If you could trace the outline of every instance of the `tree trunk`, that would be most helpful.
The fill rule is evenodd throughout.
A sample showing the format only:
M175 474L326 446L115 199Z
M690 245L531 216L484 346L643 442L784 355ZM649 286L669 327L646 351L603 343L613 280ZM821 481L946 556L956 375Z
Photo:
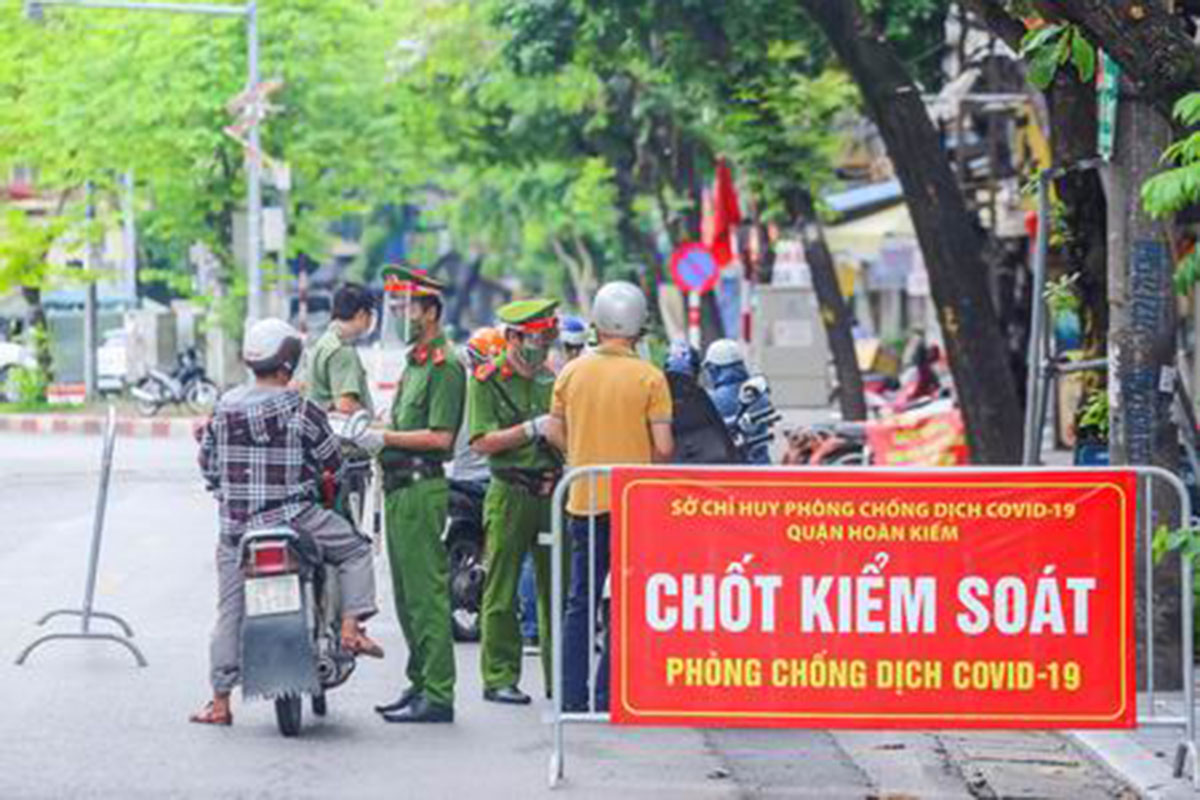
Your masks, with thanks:
M53 357L49 337L49 329L44 307L42 303L42 290L35 287L22 287L22 296L30 308L28 319L29 330L27 336L34 349L35 361L47 384L53 382Z
M1154 465L1177 471L1180 448L1178 431L1171 415L1173 394L1160 388L1173 386L1176 350L1177 309L1173 286L1173 261L1163 224L1150 219L1136 198L1142 181L1159 168L1159 156L1170 141L1170 125L1153 107L1129 91L1129 83L1123 81L1113 162L1108 172L1109 290L1110 314L1109 338L1110 456L1113 464ZM1179 563L1174 554L1155 568L1155 620L1155 681L1160 688L1175 689L1181 686L1179 625L1181 621ZM1178 506L1171 492L1161 487L1154 494L1151 531L1162 525L1178 527ZM1140 679L1145 679L1145 658L1142 652L1147 610L1138 591L1137 616ZM1145 548L1151 543L1148 530L1137 537L1136 562L1140 585L1144 585Z
M964 419L973 460L978 463L1016 463L1020 460L1022 423L1015 381L1009 368L1006 347L989 295L980 242L960 189L940 147L938 137L906 66L899 60L883 38L865 25L856 1L847 0L800 0L801 5L821 28L862 94L866 108L878 127L902 185L926 263Z
M1037 6L1048 18L1065 20L1078 25L1087 37L1117 62L1138 87L1142 94L1162 112L1169 115L1173 104L1184 95L1200 88L1200 52L1188 35L1179 17L1169 12L1165 4L1159 0L1039 0Z
M818 302L820 316L826 332L838 381L838 399L843 420L865 420L867 416L862 377L858 364L852 328L852 315L839 286L834 261L827 245L819 218L815 211L812 195L807 190L796 189L787 196L788 211L796 229L800 231Z

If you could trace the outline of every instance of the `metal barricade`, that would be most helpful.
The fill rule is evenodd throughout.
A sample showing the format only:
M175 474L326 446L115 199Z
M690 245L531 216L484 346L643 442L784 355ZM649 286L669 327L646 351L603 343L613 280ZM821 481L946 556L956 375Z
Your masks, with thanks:
M115 614L95 610L94 601L105 514L115 445L116 429L115 407L109 405L102 454L101 469L83 601L82 609L61 609L50 611L36 622L40 626L59 616L80 617L80 632L52 633L46 634L36 639L23 650L16 661L17 666L23 664L32 651L44 643L59 640L96 640L107 641L123 646L132 654L139 666L147 667L147 661L137 646L130 640L134 634L127 622ZM101 619L117 625L125 635L92 631L92 619Z
M598 674L608 671L598 669L608 657L608 644L601 637L607 633L607 619L600 628L596 621L607 590L608 542L600 544L604 575L597 575L597 531L608 526L597 517L607 514L607 504L601 509L596 505L601 486L610 482L613 466L577 468L564 474L553 495L551 541L553 674L552 751L549 767L549 786L557 787L565 776L565 725L569 723L610 721L610 713L597 702ZM1181 520L1191 521L1193 512L1187 488L1177 475L1157 466L1115 468L1059 467L968 467L931 469L872 467L854 468L869 473L943 476L950 472L1019 472L1023 474L1074 472L1108 472L1124 469L1136 473L1138 486L1137 531L1143 549L1147 579L1137 590L1143 591L1146 607L1144 641L1146 684L1138 699L1137 725L1178 727L1183 735L1175 754L1174 769L1177 777L1189 774L1194 785L1200 788L1200 759L1196 742L1195 669L1193 656L1193 625L1192 564L1189 558L1180 558L1181 659L1182 685L1181 699L1160 692L1155 681L1153 536L1155 531L1154 500L1155 488L1176 493ZM592 515L575 515L587 532L587 703L581 707L564 706L566 641L564 631L567 602L562 548L575 546L566 539L565 520L567 495L573 486L586 480ZM828 473L829 468L778 466L763 467L720 467L720 471L770 472L799 475ZM701 471L707 468L672 465L670 471Z

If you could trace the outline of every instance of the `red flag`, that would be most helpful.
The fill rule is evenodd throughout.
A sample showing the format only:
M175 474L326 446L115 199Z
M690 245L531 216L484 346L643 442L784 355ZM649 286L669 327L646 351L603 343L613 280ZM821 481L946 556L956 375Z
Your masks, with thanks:
M704 243L713 255L718 265L724 266L733 260L732 238L738 225L742 220L738 197L730 171L724 159L718 159L712 199L712 215L704 226Z

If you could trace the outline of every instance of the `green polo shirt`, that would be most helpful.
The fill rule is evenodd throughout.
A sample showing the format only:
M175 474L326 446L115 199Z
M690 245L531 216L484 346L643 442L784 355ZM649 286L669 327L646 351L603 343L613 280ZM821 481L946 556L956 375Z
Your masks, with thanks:
M397 431L428 430L457 432L462 420L466 390L465 372L453 348L448 346L444 337L440 335L424 348L412 347L407 357L407 364L401 377L391 415L391 429ZM452 459L453 446L445 451L420 451L419 455L446 460Z
M308 392L309 398L327 410L335 407L338 399L345 395L353 395L364 408L373 413L372 401L367 374L356 348L343 340L339 334L339 326L336 322L331 324L311 349L309 356L309 369Z
M552 398L555 375L545 367L537 371L528 379L506 365L507 355L502 353L490 364L486 364L475 370L470 381L468 393L469 436L472 441L485 434L508 428L549 412ZM527 442L521 446L489 456L489 466L494 469L515 467L545 469L559 466L548 448L532 442ZM511 406L504 399L505 395L512 402Z

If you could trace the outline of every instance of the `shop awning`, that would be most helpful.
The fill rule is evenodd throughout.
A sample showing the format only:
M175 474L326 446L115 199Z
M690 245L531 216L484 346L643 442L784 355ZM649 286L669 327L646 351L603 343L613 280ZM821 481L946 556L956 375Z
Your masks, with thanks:
M854 220L825 227L825 235L829 248L834 254L843 253L866 259L876 257L884 241L890 237L915 239L915 230L906 205L901 203Z

